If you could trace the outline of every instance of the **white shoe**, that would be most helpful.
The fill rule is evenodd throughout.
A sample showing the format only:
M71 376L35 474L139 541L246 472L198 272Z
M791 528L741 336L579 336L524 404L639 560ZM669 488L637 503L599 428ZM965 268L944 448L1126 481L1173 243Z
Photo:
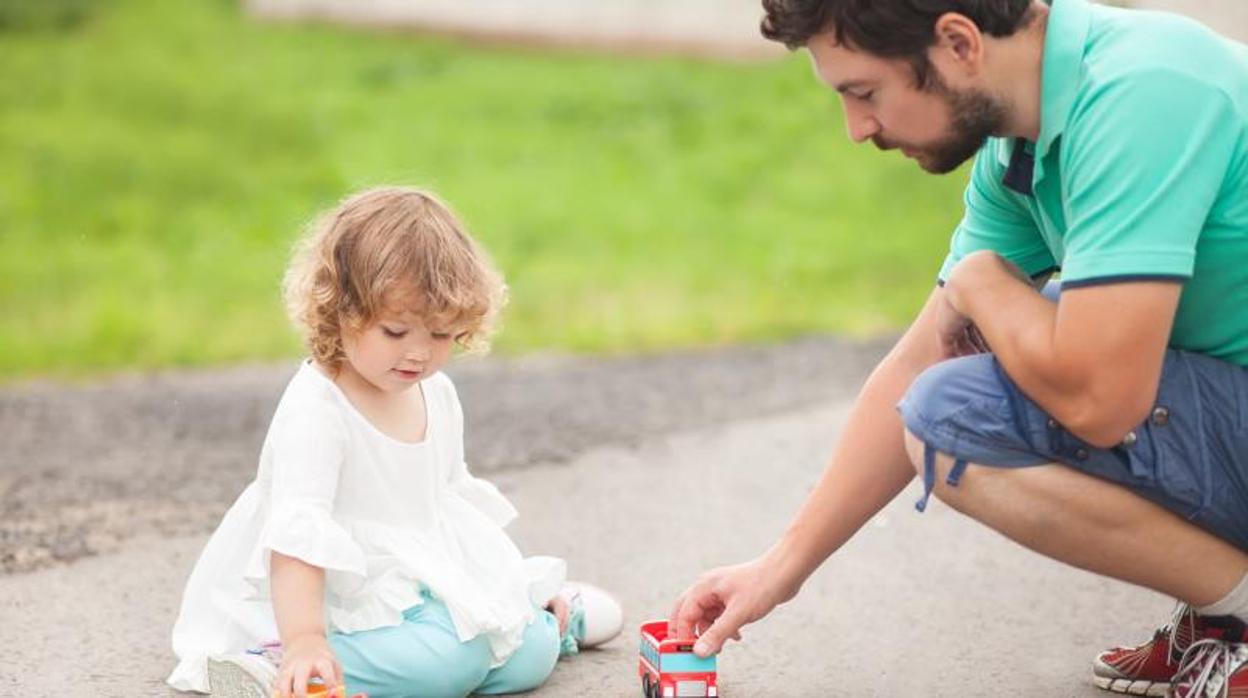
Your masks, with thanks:
M237 653L212 657L208 661L208 680L212 698L270 698L277 678L278 668L263 656L250 653Z
M619 600L612 594L592 584L570 581L565 583L559 594L567 600L572 611L570 627L580 649L594 647L606 643L620 634L623 628L623 611ZM582 623L575 622L579 611L583 619Z

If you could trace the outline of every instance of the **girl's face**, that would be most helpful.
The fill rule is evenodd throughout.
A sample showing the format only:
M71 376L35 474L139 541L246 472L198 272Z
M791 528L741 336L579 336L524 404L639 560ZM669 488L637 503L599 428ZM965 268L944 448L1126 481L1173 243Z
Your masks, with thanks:
M439 370L450 358L454 337L454 329L440 325L430 319L410 311L386 311L375 321L357 333L344 333L343 344L347 367L384 394L405 391Z

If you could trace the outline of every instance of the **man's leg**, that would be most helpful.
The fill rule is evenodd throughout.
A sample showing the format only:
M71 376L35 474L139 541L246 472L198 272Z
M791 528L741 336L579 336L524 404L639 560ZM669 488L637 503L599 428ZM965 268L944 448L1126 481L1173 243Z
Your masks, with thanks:
M1224 668L1209 674L1242 674L1223 656L1228 644L1245 642L1244 620L1248 620L1248 499L1242 454L1248 452L1248 433L1241 422L1248 413L1248 369L1180 352L1170 352L1167 356L1154 414L1117 447L1099 450L1077 439L1019 391L990 354L942 362L918 377L899 406L907 428L905 446L929 492L1029 548L1076 566L1168 593L1184 601L1171 624L1140 646L1108 650L1094 661L1094 683L1105 689L1135 694L1164 695L1181 667L1180 657L1193 646ZM1231 679L1248 694L1248 675Z
M1248 573L1248 553L1123 487L1059 464L1010 469L969 465L956 487L945 483L954 463L949 455L937 453L934 495L953 508L985 524L1034 551L1081 568L1159 591L1195 606L1207 606L1224 598ZM924 443L907 430L906 449L921 474L924 461Z

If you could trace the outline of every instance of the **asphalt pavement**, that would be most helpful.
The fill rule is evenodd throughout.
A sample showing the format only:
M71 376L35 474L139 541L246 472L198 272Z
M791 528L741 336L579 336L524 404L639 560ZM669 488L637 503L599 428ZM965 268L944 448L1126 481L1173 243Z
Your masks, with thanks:
M635 629L642 621L665 616L677 594L705 568L748 559L773 542L817 478L864 372L861 368L879 356L880 346L812 340L775 348L692 353L641 360L541 360L467 366L460 370L467 412L493 412L481 420L525 420L523 400L491 402L489 386L511 380L517 395L530 392L540 417L543 392L522 389L542 384L544 370L576 377L563 396L586 405L579 431L609 435L605 422L647 421L643 412L711 414L709 405L744 405L683 427L604 438L604 445L555 449L559 455L484 468L522 512L510 530L524 552L565 557L574 576L614 590L625 601L627 634L602 648L562 662L538 696L639 695ZM745 632L744 642L728 646L720 660L721 694L729 698L861 696L1098 696L1087 680L1090 658L1104 645L1143 637L1169 614L1169 600L1040 558L934 502L925 515L913 511L914 486L887 508L809 581L799 597ZM207 535L205 527L195 534L128 529L109 547L73 561L0 576L0 696L168 696L163 678L174 662L167 642L182 585ZM181 387L181 401L247 414L224 398L191 398L237 380L240 371L118 381L110 390ZM703 378L679 383L688 400L637 399L623 412L610 409L623 395L605 387L623 379L638 395L701 370ZM789 407L751 387L771 380L814 384ZM54 392L69 403L100 386L71 388L42 385L21 389L26 404ZM91 409L116 415L125 406L152 404L114 391ZM241 490L248 476L235 470L218 471L221 493ZM260 394L280 386L284 371L266 383L258 368L245 371ZM487 426L469 430L468 443L495 440ZM160 468L160 455L144 451L154 462L135 467L140 474ZM821 392L827 397L805 403L800 397ZM89 473L91 464L81 461L71 471ZM520 429L515 453L527 454ZM74 479L68 470L47 477ZM228 501L213 500L217 515Z

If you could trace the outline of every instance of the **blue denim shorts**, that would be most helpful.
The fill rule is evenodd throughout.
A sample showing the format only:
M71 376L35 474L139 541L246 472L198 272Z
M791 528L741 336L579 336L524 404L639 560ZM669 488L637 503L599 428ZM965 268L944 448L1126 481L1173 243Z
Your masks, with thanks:
M993 355L983 354L942 361L917 377L898 406L906 427L926 445L925 489L917 508L922 510L934 484L933 450L947 454L956 461L947 481L954 486L968 463L1010 468L1059 463L1121 485L1248 551L1248 368L1191 352L1171 350L1166 352L1157 399L1149 417L1113 448L1099 448L1084 442L1061 426L1016 386Z

